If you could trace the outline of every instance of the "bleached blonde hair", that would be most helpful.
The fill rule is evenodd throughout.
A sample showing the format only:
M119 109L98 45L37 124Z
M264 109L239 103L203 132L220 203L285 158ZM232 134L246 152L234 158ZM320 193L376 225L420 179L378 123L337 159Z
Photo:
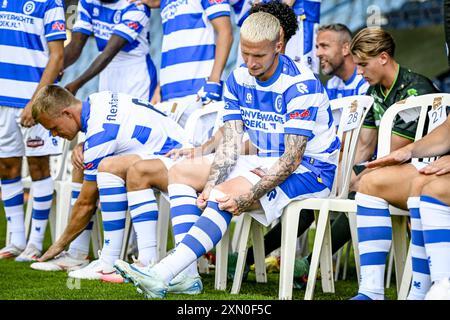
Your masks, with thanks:
M36 122L39 122L40 116L44 113L52 117L58 117L63 109L72 105L75 105L78 101L68 90L64 88L57 85L52 84L44 87L40 89L37 93L35 98L32 103L32 116Z
M251 42L256 43L266 40L273 41L280 39L281 29L280 22L276 17L271 14L264 12L257 12L250 15L244 22L240 29L240 34L241 38Z

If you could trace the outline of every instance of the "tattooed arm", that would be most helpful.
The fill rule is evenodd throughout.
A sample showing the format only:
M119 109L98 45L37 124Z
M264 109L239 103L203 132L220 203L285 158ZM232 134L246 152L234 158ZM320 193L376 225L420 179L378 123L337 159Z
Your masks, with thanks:
M297 169L301 162L307 143L307 137L298 135L286 134L285 137L285 152L273 166L269 170L266 175L262 177L258 183L254 185L249 193L240 196L235 199L237 210L233 212L236 216L248 210L254 202L256 202L266 194L284 181Z
M204 208L210 192L215 186L225 181L225 180L234 167L240 154L242 139L244 131L243 120L234 120L232 121L226 121L224 125L224 131L222 140L217 149L207 182L202 193L200 195L197 201L197 205L201 208Z

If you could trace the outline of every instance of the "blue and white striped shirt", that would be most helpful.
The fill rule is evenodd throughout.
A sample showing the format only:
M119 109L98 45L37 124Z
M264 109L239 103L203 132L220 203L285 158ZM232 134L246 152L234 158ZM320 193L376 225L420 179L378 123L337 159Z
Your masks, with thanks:
M174 148L179 148L185 143L184 130L175 122L156 109L146 101L134 98L126 94L105 91L90 95L88 101L83 103L81 118L81 131L86 133L86 138L84 144L84 179L88 181L95 181L98 166L102 159L110 156L124 154L163 155Z
M162 51L160 74L160 81L162 96L162 100L166 100L196 94L212 71L215 57L215 38L214 29L210 21L218 17L230 15L230 8L228 0L162 0L160 5L163 28Z
M297 16L305 16L305 20L307 20L315 23L319 23L320 19L320 8L321 0L296 0L293 5L292 8ZM232 6L235 13L235 21L238 27L242 26L243 21L249 16L250 10L255 0L230 0L230 5ZM274 0L260 0L259 2L267 3Z
M127 40L128 44L116 55L111 63L118 63L129 62L130 58L138 57L139 58L149 55L150 49L150 34L148 29L151 12L147 6L131 4L126 0L119 0L113 3L103 3L98 0L80 0L78 4L78 17L74 27L73 32L80 32L89 35L94 34L99 52L103 51L112 34L119 36Z
M306 65L295 62L287 56L280 55L278 66L273 76L269 80L263 82L250 75L246 66L242 66L233 71L226 83L224 95L225 104L224 121L237 120L242 120L252 143L257 147L259 156L281 156L284 151L284 134L292 134L306 136L308 140L304 156L313 158L320 161L334 163L330 158L340 146L339 140L336 136L329 101L324 88L320 82Z
M18 108L24 108L33 95L40 81L49 60L48 42L66 39L63 0L10 0L8 1L0 1L0 105Z
M346 81L336 76L333 77L327 81L325 88L328 94L329 99L331 100L344 97L358 95L365 95L369 87L369 85L362 76L357 74L357 69L355 68L354 72L351 78Z

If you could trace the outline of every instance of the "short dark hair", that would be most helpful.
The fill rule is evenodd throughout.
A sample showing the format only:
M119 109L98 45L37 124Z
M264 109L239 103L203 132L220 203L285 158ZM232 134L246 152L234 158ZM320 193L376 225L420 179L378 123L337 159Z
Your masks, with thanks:
M352 38L352 33L349 28L345 25L340 23L337 23L333 24L323 25L319 27L318 32L328 31L332 31L343 34L347 39L347 41L351 42Z
M284 33L284 40L286 44L292 36L297 32L298 26L297 17L293 9L286 4L278 0L274 0L269 2L261 2L253 4L250 10L250 14L258 12L266 12L276 17L279 21Z

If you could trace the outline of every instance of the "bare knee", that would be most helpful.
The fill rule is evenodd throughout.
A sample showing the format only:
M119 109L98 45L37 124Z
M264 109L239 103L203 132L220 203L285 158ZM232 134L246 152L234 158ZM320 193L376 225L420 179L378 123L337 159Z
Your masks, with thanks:
M22 158L6 158L0 159L0 178L3 179L13 179L18 177L21 176L21 172Z
M30 175L33 181L41 180L46 178L50 176L49 157L50 156L43 156L39 157L28 157L28 164Z
M161 191L166 192L168 183L168 171L166 166L163 160L157 159L152 159L150 160L144 160L135 162L128 168L127 173L127 187L128 191L133 191L151 188L156 188Z
M437 199L447 204L448 205L450 205L450 192L448 191L449 183L447 179L439 179L439 178L430 182L423 186L421 194L429 196Z
M185 160L175 164L171 167L168 174L168 178L169 184L184 184L193 187L196 191L201 191L206 183L209 173L210 167L207 163L201 164L196 163L193 161L199 161L194 159L195 160Z
M128 191L145 189L153 187L153 183L152 178L155 173L151 165L145 161L138 161L128 168L126 181Z
M429 183L430 181L431 176L424 175L420 175L416 177L411 181L411 183L410 196L415 197L416 197L420 196L425 185Z
M373 171L368 173L362 176L359 183L358 192L374 196L376 196L380 194L383 188L386 184L386 179L384 178L383 171L381 170L375 170Z
M124 170L124 166L122 161L118 161L117 158L113 157L109 157L102 159L98 167L98 172L106 172L120 177L124 179L125 177Z

